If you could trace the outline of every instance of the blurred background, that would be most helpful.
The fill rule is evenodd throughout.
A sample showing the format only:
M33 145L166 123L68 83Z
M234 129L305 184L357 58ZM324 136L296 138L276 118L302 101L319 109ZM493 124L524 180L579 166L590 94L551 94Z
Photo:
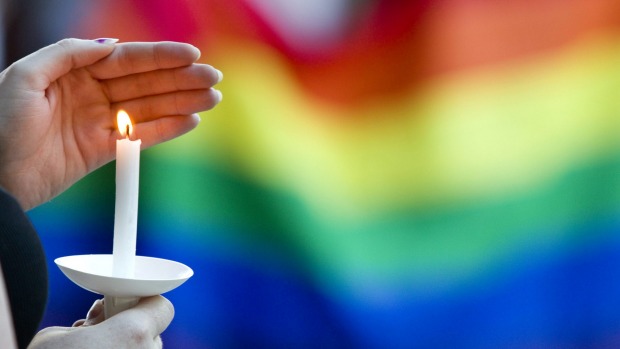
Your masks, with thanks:
M64 37L116 37L123 41L186 41L202 49L201 61L223 70L223 103L202 115L201 125L189 135L142 152L139 215L138 254L177 260L193 268L195 275L181 287L165 295L176 305L176 318L162 337L167 348L608 348L620 346L620 2L613 0L219 0L4 1L5 64ZM52 260L70 254L111 253L114 209L114 166L113 162L90 175L61 196L29 213L43 240L49 262L50 296L44 326L68 326L83 316L97 296L75 286L58 271Z

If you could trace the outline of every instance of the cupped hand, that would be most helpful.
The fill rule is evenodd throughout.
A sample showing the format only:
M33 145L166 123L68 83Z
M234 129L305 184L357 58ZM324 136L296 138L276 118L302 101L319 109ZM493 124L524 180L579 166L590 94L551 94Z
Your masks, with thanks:
M134 124L135 137L142 140L143 149L186 133L199 123L198 112L213 108L222 98L221 93L212 87L223 78L220 72L209 65L196 63L201 52L190 44L171 42L141 43L135 42L118 44L91 40L66 39L42 49L14 63L0 74L0 185L13 194L26 210L50 200L87 174L113 159L115 154L115 140L121 137L115 124L117 110L123 109L128 112Z
M174 317L174 308L168 300L161 296L142 298L135 307L121 312L106 320L103 317L103 303L97 301L90 310L86 319L76 322L73 327L51 327L41 330L34 338L27 349L61 349L80 348L103 349L127 349L131 348L158 349L163 347L160 335L167 327Z

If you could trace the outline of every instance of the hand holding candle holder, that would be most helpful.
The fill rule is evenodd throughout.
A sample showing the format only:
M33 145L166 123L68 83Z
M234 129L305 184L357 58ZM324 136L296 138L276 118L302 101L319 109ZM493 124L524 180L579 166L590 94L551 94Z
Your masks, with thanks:
M64 274L74 283L87 290L104 296L104 308L106 319L135 305L140 298L162 294L178 287L193 275L193 271L183 264L169 260L150 257L135 256L135 274L132 278L114 276L113 271L113 255L107 254L95 255L79 255L57 258L55 262Z
M64 274L73 282L85 289L104 296L104 308L106 319L137 304L140 298L162 294L179 286L193 275L192 269L178 262L150 257L136 256L137 215L138 199L140 151L141 140L130 140L133 133L133 126L127 113L121 110L117 115L118 130L125 139L117 140L116 155L116 197L113 251L112 255L80 255L57 258L55 262Z

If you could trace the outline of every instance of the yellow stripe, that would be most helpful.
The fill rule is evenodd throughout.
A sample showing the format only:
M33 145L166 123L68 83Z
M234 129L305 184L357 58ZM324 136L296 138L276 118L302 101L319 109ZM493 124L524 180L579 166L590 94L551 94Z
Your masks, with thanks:
M224 103L203 116L203 122L198 131L181 142L159 149L162 154L177 157L181 149L189 161L204 161L205 157L239 171L251 179L275 189L298 193L319 214L355 217L366 212L388 209L396 205L438 204L481 199L514 193L535 186L541 186L583 161L620 146L620 39L601 34L571 47L517 62L437 79L405 98L377 98L360 107L343 109L323 103L306 95L286 71L280 57L266 48L246 43L223 50L228 55L215 58L213 63L224 71L225 78L220 87L224 94Z

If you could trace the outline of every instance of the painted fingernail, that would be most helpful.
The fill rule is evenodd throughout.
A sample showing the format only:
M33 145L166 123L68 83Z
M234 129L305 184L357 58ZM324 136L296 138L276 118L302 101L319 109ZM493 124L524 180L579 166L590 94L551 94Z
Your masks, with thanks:
M94 40L96 43L105 44L113 44L119 41L119 39L115 38L99 38Z

